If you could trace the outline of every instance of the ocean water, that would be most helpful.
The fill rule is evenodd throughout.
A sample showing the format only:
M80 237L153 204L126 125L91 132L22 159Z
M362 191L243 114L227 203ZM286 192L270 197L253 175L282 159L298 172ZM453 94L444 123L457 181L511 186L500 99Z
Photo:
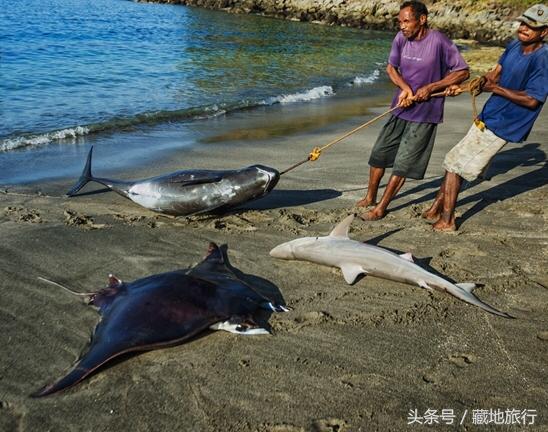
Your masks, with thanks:
M152 138L151 129L159 125L185 124L238 111L278 105L313 104L330 98L372 95L385 78L383 72L392 34L318 25L219 12L172 5L137 3L125 0L0 0L0 50L0 183L4 184L72 174L58 165L60 156L87 152L86 144L108 142L112 147L130 145L128 141L139 141L139 132L147 139L139 148L161 151L166 140ZM132 140L123 135L132 133Z

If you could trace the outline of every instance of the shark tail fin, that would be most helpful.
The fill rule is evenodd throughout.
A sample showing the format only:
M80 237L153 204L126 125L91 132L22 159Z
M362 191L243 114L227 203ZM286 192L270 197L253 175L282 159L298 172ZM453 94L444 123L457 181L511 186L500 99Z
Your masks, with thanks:
M476 288L476 284L472 283L457 283L456 286L470 293Z
M66 195L70 197L76 194L89 182L94 180L91 171L92 156L93 146L92 146L89 151L85 165L81 175L77 183L73 187L73 188L68 191Z

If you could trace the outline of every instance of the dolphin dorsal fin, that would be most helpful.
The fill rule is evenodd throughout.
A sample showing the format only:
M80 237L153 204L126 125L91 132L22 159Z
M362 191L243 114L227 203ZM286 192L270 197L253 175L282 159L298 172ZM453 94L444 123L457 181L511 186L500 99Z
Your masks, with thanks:
M456 286L470 293L476 288L476 284L472 283L457 283Z
M344 279L348 284L352 284L355 282L359 275L366 273L360 265L356 264L344 264L340 266L340 268L343 274Z
M414 262L413 255L409 252L406 253L402 254L401 253L400 257L410 262Z
M351 214L344 219L333 229L329 235L330 237L349 238L348 235L349 229L352 222L355 216L354 214Z

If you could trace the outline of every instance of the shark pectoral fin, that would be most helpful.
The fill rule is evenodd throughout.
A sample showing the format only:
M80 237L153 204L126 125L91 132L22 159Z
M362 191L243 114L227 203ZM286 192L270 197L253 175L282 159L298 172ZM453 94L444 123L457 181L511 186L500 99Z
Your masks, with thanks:
M414 262L413 255L409 252L403 254L401 254L400 257L408 261L413 262Z
M348 234L350 226L354 218L354 214L352 214L339 223L331 232L329 235L330 237L349 238Z
M431 292L433 292L433 288L428 285L424 280L419 280L418 283L419 287L426 289Z
M476 288L476 284L472 283L457 283L455 285L464 290L470 293Z
M366 274L367 272L360 266L356 264L345 264L340 266L343 276L345 280L348 284L353 284L356 280L361 274Z

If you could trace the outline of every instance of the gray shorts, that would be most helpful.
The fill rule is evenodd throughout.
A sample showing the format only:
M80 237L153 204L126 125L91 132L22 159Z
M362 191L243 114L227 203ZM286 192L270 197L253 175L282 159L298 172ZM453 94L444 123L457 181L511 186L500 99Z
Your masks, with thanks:
M380 168L384 168L393 167L392 174L403 177L414 179L423 179L432 151L437 128L437 124L412 122L393 116L392 115L382 129L376 141L371 153L369 161L369 166Z
M467 134L453 149L449 151L444 160L443 166L446 171L457 174L466 180L471 182L478 178L486 169L495 155L508 141L498 137L488 129L481 130L473 123Z

